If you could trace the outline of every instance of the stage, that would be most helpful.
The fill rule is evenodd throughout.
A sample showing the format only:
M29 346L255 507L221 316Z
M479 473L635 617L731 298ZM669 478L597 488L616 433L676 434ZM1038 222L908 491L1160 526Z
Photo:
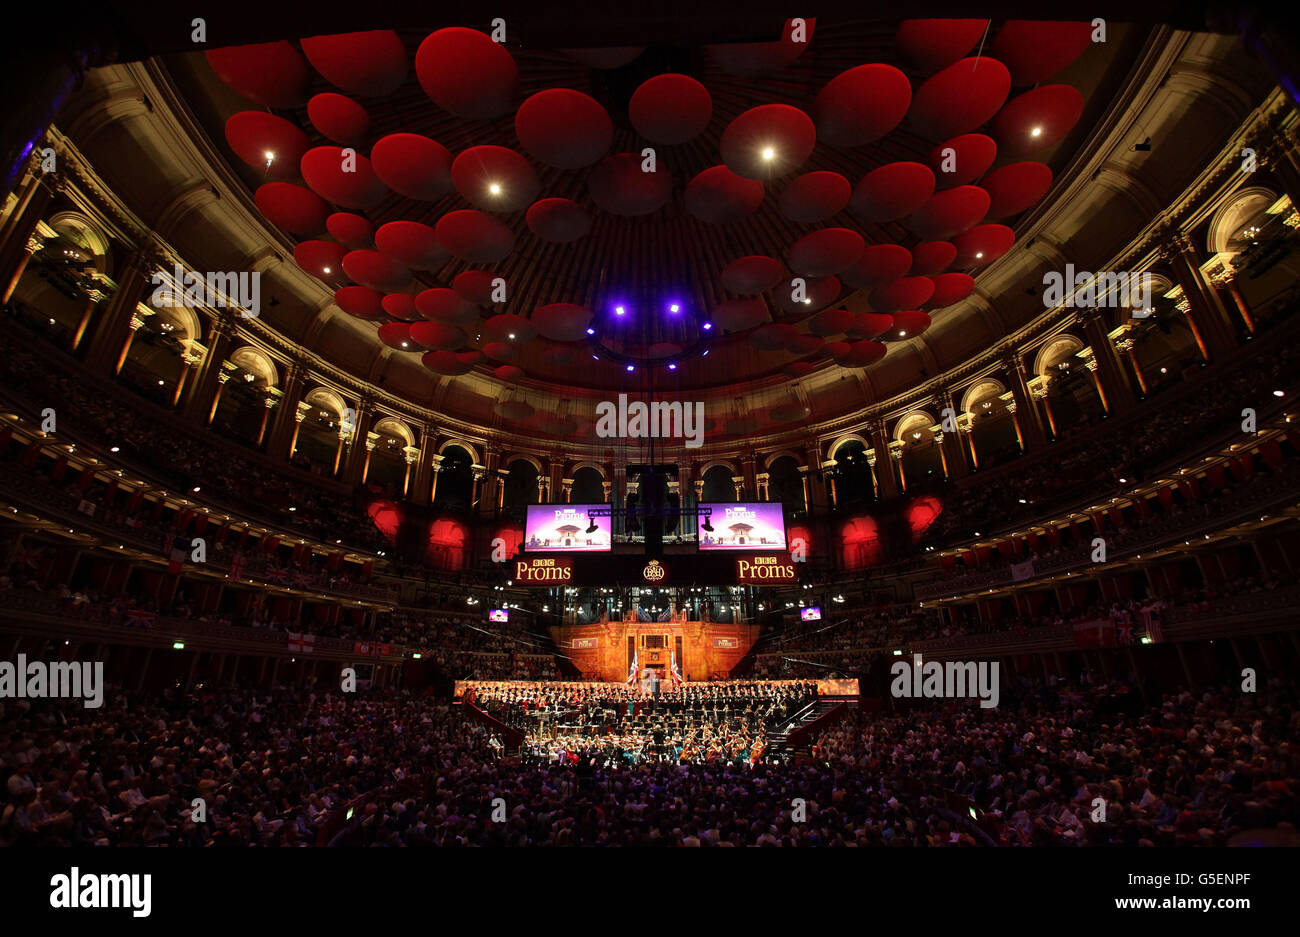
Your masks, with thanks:
M638 676L646 669L655 669L667 683L674 659L684 680L691 682L728 679L731 671L750 649L758 636L759 626L692 621L645 622L641 621L602 621L594 624L553 626L550 631L560 654L570 658L586 679L620 684L626 682L633 660L637 662Z

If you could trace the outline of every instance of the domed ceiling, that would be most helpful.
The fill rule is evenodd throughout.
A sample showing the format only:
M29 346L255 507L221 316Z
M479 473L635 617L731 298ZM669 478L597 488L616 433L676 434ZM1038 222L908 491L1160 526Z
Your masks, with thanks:
M961 315L981 270L1015 247L1015 221L1050 195L1054 180L1104 111L1127 67L1114 67L1125 42L1093 43L1090 24L978 20L876 21L821 29L813 19L791 21L771 43L536 50L460 26L427 32L374 31L227 48L172 61L195 114L245 180L259 211L294 243L293 260L332 291L338 308L367 324L376 352L386 344L442 377L476 372L506 385L549 386L550 391L661 389L733 394L748 384L878 367L898 344L914 341L942 318Z

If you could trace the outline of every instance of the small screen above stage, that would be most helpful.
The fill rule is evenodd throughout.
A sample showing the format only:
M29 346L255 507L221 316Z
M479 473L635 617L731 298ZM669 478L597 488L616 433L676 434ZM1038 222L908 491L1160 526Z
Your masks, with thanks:
M561 505L527 505L523 549L527 552L585 552L610 551L612 544L610 515L589 518L589 511L599 509L609 512L609 505L586 505L565 504ZM595 530L589 530L594 524Z
M488 620L491 622L508 622L509 618L509 614L507 609L490 609L488 613Z
M802 621L820 621L822 617L820 607L815 606L811 607L805 607L800 610L800 617Z
M786 550L787 543L782 503L759 502L755 503L702 503L698 507L710 509L711 513L707 516L702 513L697 518L699 550L730 550L745 551ZM705 530L706 523L713 529Z

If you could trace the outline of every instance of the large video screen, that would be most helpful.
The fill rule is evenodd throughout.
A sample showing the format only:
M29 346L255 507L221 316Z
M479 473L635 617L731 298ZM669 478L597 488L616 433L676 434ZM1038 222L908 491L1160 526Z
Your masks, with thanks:
M567 552L608 551L612 549L611 518L607 515L590 519L587 511L598 509L610 510L606 504L594 505L566 504L562 505L527 505L523 549L527 552ZM587 532L594 522L596 530Z
M509 619L508 609L494 609L489 609L488 618L489 622L497 622L506 623Z
M800 611L800 616L801 620L806 622L811 621L820 621L822 617L820 606L804 607Z
M711 516L705 517L702 512L697 518L699 550L738 550L745 551L786 550L787 542L782 505L778 503L760 502L756 503L702 503L698 507L711 509ZM706 522L712 527L711 531L703 529Z

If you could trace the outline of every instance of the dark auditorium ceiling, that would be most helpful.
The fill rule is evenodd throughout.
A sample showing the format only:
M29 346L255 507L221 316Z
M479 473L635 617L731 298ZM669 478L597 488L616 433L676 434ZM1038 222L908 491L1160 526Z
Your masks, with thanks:
M319 280L354 327L316 329L294 304L263 310L264 321L290 340L378 384L396 361L435 380L467 374L499 384L498 399L537 392L557 398L653 389L732 399L799 380L880 369L910 345L929 344L889 371L893 392L961 361L930 336L977 328L981 351L997 343L980 308L966 300L986 265L1017 249L1016 223L1051 204L1056 181L1107 115L1150 33L1147 27L1110 23L1106 43L1091 43L1088 24L946 21L902 29L897 21L864 20L821 28L809 20L805 40L749 44L539 49L459 28L366 33L169 56L161 60L210 152L221 153L278 239L266 245ZM1018 296L1002 313L1009 333L1043 309ZM341 173L341 146L355 147L357 172ZM956 152L956 173L937 172L948 145ZM503 277L508 301L493 304L491 284ZM653 147L657 173L642 172L644 148ZM807 283L803 301L793 296L792 276Z

